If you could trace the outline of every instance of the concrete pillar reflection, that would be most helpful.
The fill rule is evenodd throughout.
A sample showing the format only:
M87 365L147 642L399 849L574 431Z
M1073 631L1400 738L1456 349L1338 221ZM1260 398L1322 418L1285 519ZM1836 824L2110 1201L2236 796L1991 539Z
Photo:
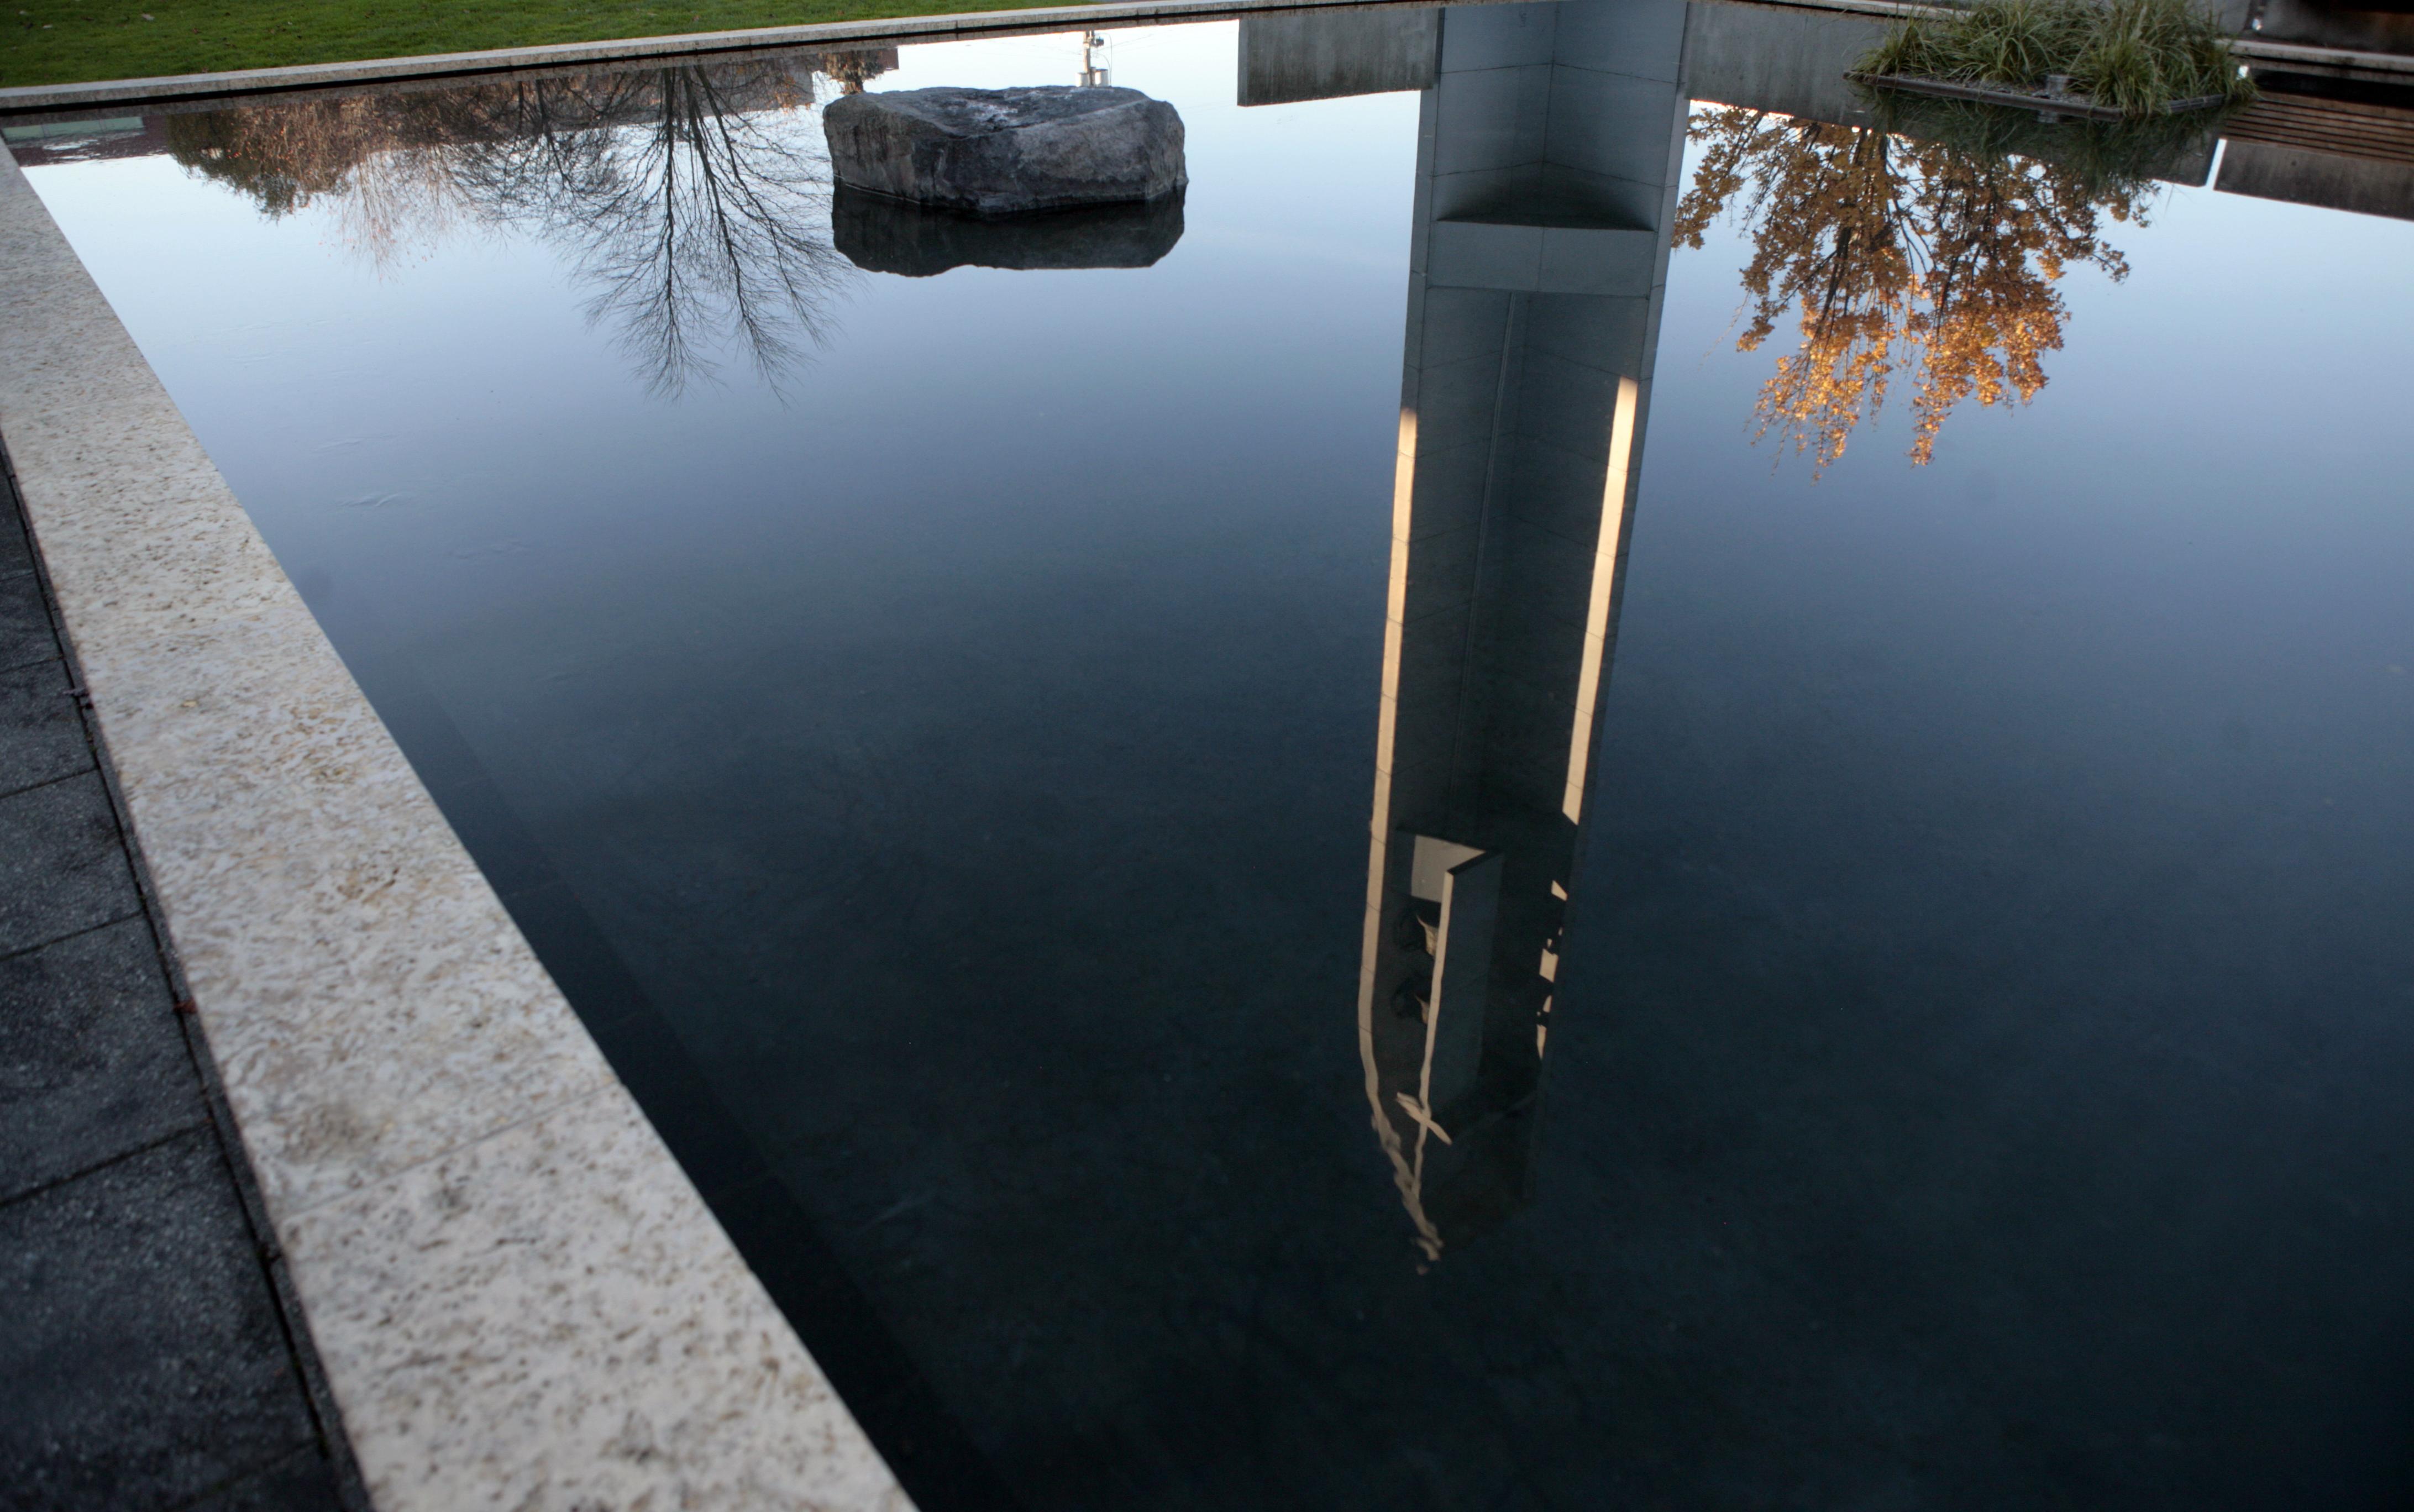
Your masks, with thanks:
M1357 1021L1372 1122L1428 1259L1494 1225L1526 1200L1563 925L1595 766L1595 744L1645 418L1688 109L1680 83L1684 0L1562 0L1556 4L1447 7L1431 22L1434 67L1422 105L1381 705ZM1337 84L1404 72L1396 36L1351 48L1327 39ZM1279 93L1304 98L1314 86L1286 76Z

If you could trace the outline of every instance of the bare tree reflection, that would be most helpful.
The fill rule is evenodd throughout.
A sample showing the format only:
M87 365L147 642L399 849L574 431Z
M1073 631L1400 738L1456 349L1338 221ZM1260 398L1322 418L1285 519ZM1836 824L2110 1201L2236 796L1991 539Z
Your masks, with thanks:
M677 392L688 375L711 372L710 351L727 336L741 340L760 375L772 383L823 336L819 314L851 266L832 249L827 231L830 180L818 132L781 129L811 97L809 86L778 110L745 111L710 69L663 70L637 85L622 75L606 96L561 101L541 87L527 92L514 131L461 151L452 171L455 190L471 212L489 223L517 226L573 252L580 277L593 288L589 317L610 325L658 392ZM641 117L633 126L587 126L588 115L604 122Z
M1965 400L2029 402L2047 383L2042 354L2061 348L2067 308L2056 285L2069 266L2093 265L2117 281L2127 274L2123 256L2104 238L2105 221L2143 223L2155 190L2133 162L2022 153L1983 132L1968 145L1885 128L1834 126L1719 105L1696 110L1688 135L1706 149L1676 218L1678 243L1698 249L1707 226L1739 198L1754 252L1742 275L1752 311L1737 348L1756 351L1787 312L1798 310L1801 345L1780 358L1757 403L1760 436L1774 431L1822 471L1842 454L1854 427L1882 408L1899 370L1915 377L1914 465L1929 463L1945 419Z
M807 112L814 98L812 73L778 64L740 64L559 76L466 88L350 96L171 117L171 148L186 168L240 187L273 216L329 201L349 242L382 267L433 245L459 227L514 230L560 248L589 290L588 318L607 327L656 393L674 395L693 378L714 375L717 352L738 347L773 386L824 339L826 310L853 272L828 237L831 180L821 136Z

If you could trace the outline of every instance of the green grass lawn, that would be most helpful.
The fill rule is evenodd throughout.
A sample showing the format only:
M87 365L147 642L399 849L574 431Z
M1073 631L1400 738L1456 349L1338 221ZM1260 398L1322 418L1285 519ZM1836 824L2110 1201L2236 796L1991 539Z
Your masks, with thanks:
M1008 8L1048 0L0 0L0 87L140 77L872 18Z

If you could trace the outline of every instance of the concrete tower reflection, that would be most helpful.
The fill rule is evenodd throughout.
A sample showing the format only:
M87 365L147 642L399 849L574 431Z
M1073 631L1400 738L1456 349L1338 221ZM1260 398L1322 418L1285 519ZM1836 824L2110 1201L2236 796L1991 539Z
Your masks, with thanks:
M1559 951L1591 781L1682 155L1687 103L1679 84L1683 0L1565 0L1553 4L1244 21L1242 98L1302 98L1407 86L1423 89L1381 704L1357 1023L1372 1122L1427 1258L1482 1233L1527 1198Z

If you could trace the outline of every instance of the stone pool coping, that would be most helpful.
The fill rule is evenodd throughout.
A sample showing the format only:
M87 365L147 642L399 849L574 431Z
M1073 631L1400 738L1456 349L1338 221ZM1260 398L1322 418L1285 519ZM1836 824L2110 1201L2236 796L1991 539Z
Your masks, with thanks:
M817 45L840 49L892 42L1058 30L1117 23L1216 19L1254 11L1324 8L1393 8L1495 0L1104 0L1100 3L593 41L126 80L0 88L0 113L50 112L139 102L162 103L394 81L443 79L484 73ZM2414 57L2238 37L2230 42L2236 56L2266 66L2390 80L2414 79ZM1950 8L1914 0L1727 0L1898 19L1949 16Z
M498 1507L713 1506L905 1512L911 1502L544 971L13 159L0 158L0 430L199 1015L367 1490L383 1512Z
M814 46L844 48L986 35L1063 31L1113 22L1205 21L1254 11L1325 8L1408 8L1466 0L1106 0L1102 3L808 24L595 41L104 82L0 88L0 112L52 111L107 104L183 100L391 80L419 79L723 52Z

